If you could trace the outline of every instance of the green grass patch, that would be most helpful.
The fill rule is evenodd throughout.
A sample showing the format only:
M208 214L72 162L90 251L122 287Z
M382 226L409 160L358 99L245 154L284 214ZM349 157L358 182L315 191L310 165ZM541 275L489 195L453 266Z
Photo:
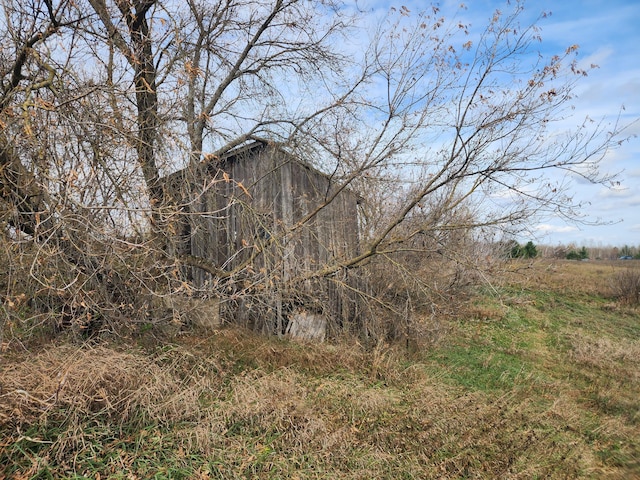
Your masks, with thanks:
M465 388L482 391L499 391L512 388L523 378L527 376L530 371L530 366L517 355L502 352L489 346L477 347L454 346L438 352L431 357L435 364L430 368L431 373Z

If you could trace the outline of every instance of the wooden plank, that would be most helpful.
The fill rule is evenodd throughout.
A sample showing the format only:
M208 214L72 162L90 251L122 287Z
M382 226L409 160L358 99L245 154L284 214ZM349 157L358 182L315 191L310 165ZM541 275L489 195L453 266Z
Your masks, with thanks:
M224 181L221 173L212 188L202 194L202 186L219 172L213 166L208 166L209 179L203 178L201 172L174 174L167 178L167 184L183 202L194 201L187 209L189 215L182 233L184 238L175 241L188 253L207 258L220 267L232 268L249 255L252 247L267 235L276 239L271 248L258 258L253 269L267 268L265 279L291 279L318 268L336 259L356 255L358 247L357 214L357 197L345 190L294 234L283 235L291 227L324 202L331 186L330 178L303 164L286 152L262 144L246 147L217 165L224 169L231 181ZM352 294L332 281L319 279L307 282L304 294L327 300L330 317L335 318L351 315ZM211 275L193 267L193 282L200 288ZM233 182L239 182L251 193L249 197ZM244 308L242 316L250 315L250 307ZM282 311L282 304L275 310Z

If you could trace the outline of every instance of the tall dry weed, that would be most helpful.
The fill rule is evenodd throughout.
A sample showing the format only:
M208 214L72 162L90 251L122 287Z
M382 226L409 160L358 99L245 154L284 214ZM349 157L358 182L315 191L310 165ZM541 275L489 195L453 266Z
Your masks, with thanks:
M2 387L4 392L0 406L5 414L15 423L31 422L61 407L71 415L80 416L90 416L98 413L124 422L129 420L137 406L147 401L147 397L159 397L167 387L167 375L144 357L100 347L90 348L74 348L70 346L51 347L39 354L18 363L12 363L2 370Z
M180 373L184 366L184 358L159 366L163 359L149 357L141 352L121 352L105 347L90 347L56 346L17 362L10 362L0 367L0 428L17 442L31 426L47 425L59 433L53 446L56 458L63 459L69 452L84 448L89 444L84 427L90 424L105 424L113 428L135 428L151 424L173 424L181 422L197 422L203 414L199 403L204 393L211 395L216 376L189 375L189 371Z
M612 277L610 282L613 295L622 303L628 305L640 305L640 268L635 268L626 268L619 271Z

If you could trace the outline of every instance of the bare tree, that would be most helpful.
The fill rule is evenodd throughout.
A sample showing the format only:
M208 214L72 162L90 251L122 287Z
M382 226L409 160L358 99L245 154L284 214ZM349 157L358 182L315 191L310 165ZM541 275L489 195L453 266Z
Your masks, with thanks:
M390 265L420 293L435 298L460 281L460 265L475 264L467 253L477 231L513 229L533 215L551 213L576 218L579 206L572 203L569 180L574 174L595 182L606 182L597 166L623 128L586 122L574 131L558 134L552 126L568 109L576 83L587 73L577 65L575 45L549 59L534 55L539 36L536 26L519 24L523 6L519 1L505 13L496 12L482 33L469 32L466 25L446 20L435 5L422 12L391 8L373 29L371 17L333 0L230 0L177 2L156 0L2 1L5 28L0 41L0 134L2 213L7 242L28 244L29 275L41 288L74 293L75 305L92 303L94 315L123 316L148 321L138 290L165 294L176 291L255 299L297 291L319 279L328 279L344 290L355 289L370 303L381 297L369 287L355 287L345 280L351 270L385 271ZM277 227L264 224L264 213L241 196L251 189L223 172L220 161L231 151L257 137L307 161L331 181L331 187L298 217ZM286 254L331 207L343 200L346 191L359 197L359 249L330 257L297 275L277 277L282 267L268 252ZM239 210L256 224L253 240L222 260L180 250L176 238L193 233L202 218L228 218ZM228 204L196 209L193 205L230 182L241 193L228 196ZM189 195L179 197L167 190L168 175L182 168L189 173ZM55 278L38 264L37 255L44 250L62 260L54 265L66 274ZM424 270L410 266L429 260L431 272L447 272L447 278L424 283ZM195 285L187 271L206 271L208 284ZM208 182L201 179L205 171L213 174Z

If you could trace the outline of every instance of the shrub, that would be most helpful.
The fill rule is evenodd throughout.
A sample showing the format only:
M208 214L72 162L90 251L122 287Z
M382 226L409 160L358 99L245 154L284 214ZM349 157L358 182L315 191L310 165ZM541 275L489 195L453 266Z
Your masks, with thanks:
M583 246L580 250L576 251L577 250L572 250L567 253L566 258L570 260L584 260L589 258L589 256L586 247Z
M636 305L640 304L640 269L634 268L628 268L618 272L613 277L611 281L611 286L615 297L622 303L630 305Z
M534 258L538 256L538 252L536 247L531 240L525 245L524 250L524 257L527 258Z

